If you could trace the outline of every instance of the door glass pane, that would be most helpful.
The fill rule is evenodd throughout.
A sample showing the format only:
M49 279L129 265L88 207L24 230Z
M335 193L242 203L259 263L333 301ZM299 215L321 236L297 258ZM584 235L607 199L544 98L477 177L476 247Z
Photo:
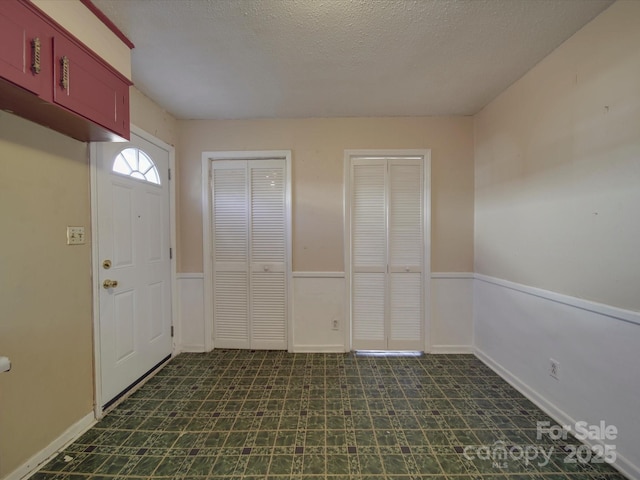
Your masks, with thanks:
M137 148L126 148L118 154L114 160L112 168L112 172L158 185L161 184L158 171L152 159L143 151Z

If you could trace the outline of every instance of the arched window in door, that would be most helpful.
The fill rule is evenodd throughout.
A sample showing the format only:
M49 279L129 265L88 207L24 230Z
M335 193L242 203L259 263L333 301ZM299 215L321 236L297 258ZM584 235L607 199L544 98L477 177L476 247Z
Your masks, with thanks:
M161 184L159 173L153 160L143 151L137 148L126 148L117 155L114 161L112 168L113 172L157 185Z

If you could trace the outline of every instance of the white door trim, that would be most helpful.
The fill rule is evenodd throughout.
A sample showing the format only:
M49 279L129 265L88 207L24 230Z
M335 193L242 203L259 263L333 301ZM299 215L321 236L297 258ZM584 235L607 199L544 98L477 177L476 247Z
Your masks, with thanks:
M101 374L100 331L99 317L100 311L99 305L100 287L96 280L99 276L99 269L100 265L98 253L98 225L97 176L97 165L98 159L96 143L90 143L90 184L91 218L92 281L93 325L94 375L94 415L98 421L104 414L101 402L102 392L100 378ZM169 213L170 229L170 241L173 254L170 262L171 268L171 278L170 284L172 305L171 310L171 326L178 319L177 310L176 247L176 226L175 222L176 202L176 193L173 185L175 172L175 148L134 125L131 125L131 132L144 139L169 152L169 167L171 171L171 178L169 184L169 191L170 209ZM177 339L173 337L172 342L172 356L176 354ZM173 330L180 331L179 327Z
M345 317L347 324L345 330L345 349L350 352L352 348L351 287L351 220L350 216L351 208L351 165L353 157L391 158L396 157L422 157L424 164L424 224L423 241L424 253L423 275L424 347L426 353L431 351L430 319L431 315L431 297L430 293L431 269L430 255L431 247L430 237L431 215L431 149L384 149L380 150L370 149L351 149L344 151L343 175L344 181L343 203L344 235L345 294Z
M285 286L287 298L286 315L287 341L287 348L290 353L293 347L293 335L292 314L293 308L291 288L292 284L292 223L291 170L291 150L266 150L262 151L208 151L202 153L202 197L203 245L204 299L205 337L204 341L205 351L210 351L214 349L213 332L213 272L212 257L211 190L210 186L211 172L211 163L215 160L241 160L284 159L286 167L285 190L286 239L286 253L287 263L285 279Z

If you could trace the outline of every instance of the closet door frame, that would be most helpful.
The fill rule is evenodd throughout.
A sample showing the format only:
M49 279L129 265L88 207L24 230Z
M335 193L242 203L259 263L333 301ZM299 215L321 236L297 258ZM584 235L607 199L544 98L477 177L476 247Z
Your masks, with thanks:
M285 161L285 206L286 228L285 238L286 246L285 285L286 295L286 317L285 322L288 352L291 352L293 343L292 308L292 224L291 150L265 150L263 151L208 151L202 153L202 212L203 232L204 314L204 345L207 352L215 349L214 338L214 320L213 315L214 309L213 286L213 234L211 217L213 204L211 184L212 176L212 163L217 160L236 160L240 161L280 159Z
M345 344L347 352L352 350L352 277L352 252L351 211L351 175L353 159L367 157L380 159L409 157L413 158L420 157L423 162L424 200L423 210L424 214L423 223L423 297L423 336L424 352L427 353L431 351L430 319L431 315L431 293L430 285L431 273L430 248L431 214L431 149L406 149L390 150L358 149L358 150L344 150L344 193L343 202L344 236L345 296L345 317L348 323L345 329Z

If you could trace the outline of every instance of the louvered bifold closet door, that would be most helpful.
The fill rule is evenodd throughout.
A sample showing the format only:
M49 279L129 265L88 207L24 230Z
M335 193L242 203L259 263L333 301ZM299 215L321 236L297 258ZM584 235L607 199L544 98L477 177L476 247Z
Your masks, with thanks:
M249 280L248 276L249 266L249 202L247 161L230 160L213 162L213 176L212 183L214 258L214 332L216 348L250 348L249 299Z
M274 159L249 161L251 201L250 226L250 256L251 266L250 289L251 349L287 349L286 334L286 221L285 198L285 160Z
M381 350L386 348L385 296L386 288L387 246L386 223L386 160L353 159L351 169L352 275L352 347L356 350Z
M422 160L404 159L390 159L388 169L389 200L388 215L389 261L389 301L388 350L413 350L420 351L424 349L423 316L423 221L424 217L423 165Z

